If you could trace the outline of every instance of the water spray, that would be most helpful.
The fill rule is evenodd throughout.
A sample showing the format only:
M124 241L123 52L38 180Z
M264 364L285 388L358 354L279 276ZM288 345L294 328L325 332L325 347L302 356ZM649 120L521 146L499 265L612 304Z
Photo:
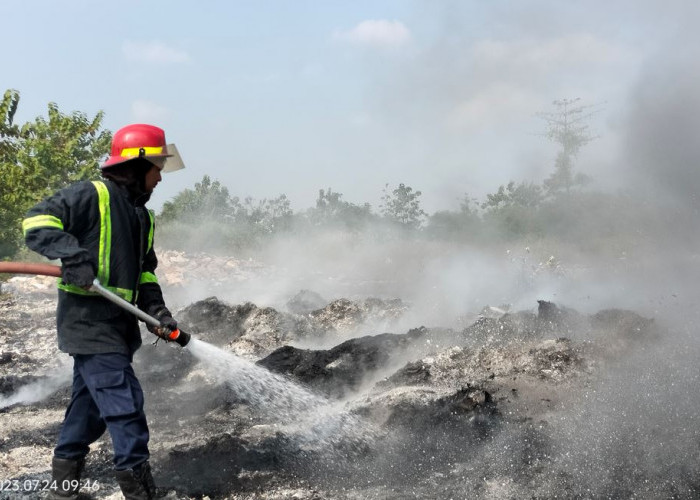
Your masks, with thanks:
M354 445L360 447L374 439L374 430L369 423L347 411L342 402L335 403L322 396L292 382L282 375L274 373L250 361L198 339L193 339L186 349L202 362L205 369L219 383L225 384L240 398L257 412L282 423L280 427L301 446L309 449L322 450L327 453L344 445Z

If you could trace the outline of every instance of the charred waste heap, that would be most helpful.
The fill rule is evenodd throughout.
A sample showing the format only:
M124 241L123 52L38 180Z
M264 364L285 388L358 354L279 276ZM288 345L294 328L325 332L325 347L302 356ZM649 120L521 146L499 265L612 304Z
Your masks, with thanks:
M228 304L213 297L189 305L177 315L193 337L218 347L250 374L259 369L284 391L286 399L242 390L235 367L227 374L187 350L146 344L137 355L136 366L146 393L153 440L152 460L156 482L169 490L169 498L296 499L349 498L490 498L693 497L698 491L698 475L687 467L655 467L644 460L633 435L621 428L610 432L619 454L600 440L606 423L599 396L616 366L654 346L662 334L654 321L630 311L611 309L588 315L542 300L529 311L509 312L487 307L474 323L462 330L424 327L389 333L410 308L400 300L327 301L307 290L290 300L286 312L251 304ZM18 483L49 479L51 454L69 392L69 361L56 355L52 295L23 288L0 298L0 479ZM107 437L102 437L89 456L85 475L100 485L91 498L117 498ZM34 493L4 489L0 498L30 498ZM341 425L319 439L326 424L343 421Z

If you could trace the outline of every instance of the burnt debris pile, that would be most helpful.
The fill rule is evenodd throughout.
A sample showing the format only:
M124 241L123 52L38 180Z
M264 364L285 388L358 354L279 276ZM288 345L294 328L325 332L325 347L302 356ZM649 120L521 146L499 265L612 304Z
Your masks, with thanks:
M426 328L419 328L400 335L386 333L347 340L331 349L323 350L302 349L291 346L285 346L277 349L257 363L271 371L286 375L328 396L339 398L344 396L349 392L358 390L366 379L379 372L384 372L409 351L414 349L413 344L425 336Z
M270 307L259 307L250 302L236 305L225 304L214 296L188 305L181 313L182 323L186 330L198 334L201 339L219 346L226 345L233 353L257 359L267 355L278 348L292 343L325 344L336 344L338 340L361 333L363 329L391 324L399 319L408 308L402 301L371 298L358 302L342 299L335 300L317 309L307 310L295 300L289 310L304 311L299 313L279 311ZM296 297L321 297L308 291L301 291ZM304 298L303 305L308 306L311 302Z
M136 368L146 392L156 481L170 490L171 499L208 496L212 498L513 498L594 497L610 493L612 479L588 477L585 470L598 471L611 457L585 455L586 437L577 432L578 425L600 416L596 390L606 384L609 371L654 345L663 335L657 323L628 310L608 309L589 315L543 300L527 311L509 312L500 308L487 308L472 325L460 330L419 326L399 332L391 330L409 309L400 299L326 300L307 290L289 300L286 312L249 303L228 304L213 297L191 304L178 314L183 327L213 347L209 358L169 345L149 345L150 335L144 332L145 345L136 357ZM51 298L4 296L0 301L0 399L0 463L8 479L48 479L52 448L67 400L69 364L65 356L56 356ZM109 442L106 436L96 443L85 472L104 487L92 496L104 499L116 491L109 466ZM648 469L636 467L617 492L653 495L670 486ZM680 498L698 485L690 472L673 478ZM16 398L22 389L51 391L43 396Z

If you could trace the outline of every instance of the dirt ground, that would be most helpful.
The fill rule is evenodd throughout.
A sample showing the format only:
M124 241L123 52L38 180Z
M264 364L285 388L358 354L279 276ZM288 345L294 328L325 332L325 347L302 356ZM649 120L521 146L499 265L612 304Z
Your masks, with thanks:
M169 498L276 499L541 498L695 498L700 492L697 431L660 424L665 406L653 398L663 390L648 382L666 368L647 363L651 351L662 357L663 326L630 310L610 308L586 315L564 305L543 301L518 312L494 306L474 313L464 327L450 325L403 327L412 307L400 298L359 297L326 299L308 290L289 296L288 308L259 306L251 302L230 303L211 297L184 304L176 316L200 346L152 345L150 333L143 331L144 345L135 358L135 368L146 394L154 476ZM41 488L50 477L51 456L69 396L70 358L56 350L54 319L55 295L52 279L16 278L3 287L0 314L0 498L41 498ZM84 498L121 499L111 468L111 444L107 434L91 446L85 473ZM199 266L216 265L231 270L222 280L244 279L270 271L252 262L199 260ZM167 270L184 256L165 254L163 279L166 295L175 296L189 272ZM675 411L687 416L692 408L679 404ZM681 434L683 443L669 434Z

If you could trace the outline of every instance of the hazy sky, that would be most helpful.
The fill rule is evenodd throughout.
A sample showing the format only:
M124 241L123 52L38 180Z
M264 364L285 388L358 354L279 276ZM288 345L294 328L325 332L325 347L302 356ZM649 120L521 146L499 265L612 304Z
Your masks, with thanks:
M480 197L510 180L539 182L550 173L557 148L539 135L545 126L535 113L552 110L553 99L578 97L600 110L591 122L592 132L601 137L583 151L579 165L603 186L617 178L621 148L630 146L626 128L642 76L654 73L654 64L698 45L695 23L700 17L699 1L593 0L575 2L539 1L338 0L334 1L140 1L98 2L86 0L36 1L2 1L2 37L4 48L0 64L0 87L20 90L21 100L17 119L21 122L46 114L46 103L56 101L62 111L106 112L104 125L113 131L130 122L150 122L165 128L168 141L176 142L189 168L167 176L152 200L155 207L207 175L224 183L233 195L264 198L286 193L297 210L312 206L320 188L331 187L353 203L370 202L376 209L385 183L393 187L402 182L422 191L425 209L456 208L464 192Z

